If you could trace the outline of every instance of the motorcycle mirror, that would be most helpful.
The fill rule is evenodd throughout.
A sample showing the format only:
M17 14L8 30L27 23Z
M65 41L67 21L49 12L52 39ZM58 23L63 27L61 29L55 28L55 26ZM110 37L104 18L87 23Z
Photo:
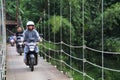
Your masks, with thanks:
M43 37L43 34L39 34L40 37Z

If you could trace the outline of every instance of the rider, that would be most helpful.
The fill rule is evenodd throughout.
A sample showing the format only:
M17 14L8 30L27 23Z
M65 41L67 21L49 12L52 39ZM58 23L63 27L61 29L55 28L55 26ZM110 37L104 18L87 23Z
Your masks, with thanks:
M17 39L19 36L23 36L23 31L22 27L18 26L17 28L16 37L16 47L18 47L17 44Z
M28 21L26 25L27 28L26 31L25 30L23 34L25 43L29 42L30 37L31 38L34 38L36 41L37 42L41 41L40 42L42 41L41 36L40 38L38 31L37 33L37 29L36 31L34 27L35 27L35 25L33 21ZM27 46L25 46L24 51L24 61L26 64L26 56ZM38 47L37 46L37 51L39 51Z
M18 26L17 28L16 37L20 35L21 34L23 34L23 30L22 27Z
M15 36L13 35L12 34L9 38L9 43L12 39L13 40L15 41Z

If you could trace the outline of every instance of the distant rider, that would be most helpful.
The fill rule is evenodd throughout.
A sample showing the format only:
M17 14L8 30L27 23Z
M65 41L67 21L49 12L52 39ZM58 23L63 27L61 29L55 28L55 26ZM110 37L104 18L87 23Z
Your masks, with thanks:
M23 35L23 31L22 27L18 26L17 28L16 37L20 36L18 35Z
M15 35L16 35L16 47L18 47L17 42L18 44L18 37L23 37L23 31L22 27L18 26L17 29L17 31Z

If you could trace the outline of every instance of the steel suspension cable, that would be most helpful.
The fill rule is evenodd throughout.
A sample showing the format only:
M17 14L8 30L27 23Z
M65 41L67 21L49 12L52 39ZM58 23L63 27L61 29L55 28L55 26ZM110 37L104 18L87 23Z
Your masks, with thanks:
M55 4L56 0L54 2L54 26L55 24ZM55 35L55 31L54 33L54 44L55 42L56 41L55 38L56 39ZM53 54L55 59L55 52ZM54 45L54 50L56 46L55 45L55 44ZM56 26L55 25L55 27L56 27Z
M104 27L103 22L103 0L101 1L102 3L102 8L101 6L102 12L102 80L104 80L104 31L103 27L104 29L103 25Z
M77 70L79 69L76 69L64 61L62 60L56 59L46 54L45 52L41 51L39 52L41 52L46 56L51 58L56 61L62 63L71 69L81 74L85 74L86 76L87 77L91 80L95 80L93 78L85 73L82 73L84 72Z
M120 72L120 70L116 69L109 68L107 67L103 67L92 62L85 59L84 62L88 63L88 64L92 65L101 69L104 68L106 70L107 70L114 72ZM72 56L68 53L63 50L64 51L58 50L56 51L51 49L49 50L54 51L58 53L61 52L74 59L81 61L82 61L84 60L73 56ZM48 48L43 45L42 45L45 49L50 49ZM45 55L47 55L46 53ZM86 74L85 72L84 74ZM52 56L52 58L53 58L53 57Z
M84 34L85 34L84 29L84 0L82 2L82 17L83 23L81 24L83 25L82 28L83 33L82 31L83 39L83 80L85 80L85 75L86 77L85 70L85 60L84 62L85 58L85 50L84 52L85 48L84 49L85 41L84 43L85 39Z
M72 15L71 10L71 0L70 1L69 3L70 7L70 46L71 44L71 13ZM72 60L70 56L70 66L72 66ZM71 52L71 46L70 49L70 55L72 55ZM71 72L71 69L70 70Z
M45 33L46 31L45 28L46 30L45 25L45 18L46 14L45 13L46 13L44 9L44 39L46 38L46 33ZM46 61L46 56L44 54L45 59ZM45 41L43 44L45 45ZM45 49L44 50L45 52Z
M60 28L61 26L60 31L60 41L63 42L62 35L62 31L63 33L62 28L62 7L63 9L62 5L62 1L64 0L60 0ZM61 55L60 59L62 60L62 56L63 56L62 52L61 52L60 53L60 57ZM63 50L62 44L60 44L60 47L61 51ZM61 65L61 70L63 70L62 67L62 62Z
M43 34L43 26L42 22L43 24L43 20L42 17L40 22L41 26L40 28L41 30L41 34Z
M50 0L48 0L48 21L50 18ZM47 27L48 25L48 39L50 42L50 24L48 23ZM50 57L50 50L49 49L48 53ZM49 47L50 49L50 44L49 43ZM49 61L50 63L50 59L49 57Z
M105 53L108 54L115 54L113 53L118 54L120 54L119 52L105 52L104 50L104 32L103 17L104 19L103 14L103 7L104 9L103 2L105 0L101 0L102 4L101 2L102 6L101 7L102 12L101 23L102 21L101 28L102 35L101 39L102 37L101 43L102 41L102 47L101 45L102 49L103 50L99 50L93 49L89 47L85 46L85 39L84 24L84 10L85 0L83 0L82 5L82 17L83 23L82 27L83 25L82 29L83 33L82 31L83 39L83 43L82 44L84 45L80 46L75 47L77 46L72 46L71 43L72 45L71 40L71 32L70 35L70 45L68 44L64 43L62 40L62 34L63 36L62 32L62 28L60 28L60 41L62 41L58 43L56 44L61 45L60 48L61 50L60 55L61 57L64 53L65 54L70 57L71 60L72 56L73 57L71 53L71 48L76 48L74 47L79 48L83 48L83 76L83 80L86 79L84 77L87 76L85 72L85 63L88 63L99 68L101 68L102 74L101 72L102 80L104 80L104 70L109 70L113 71L111 70L118 72L120 71L118 70L114 70L110 68L106 68L104 65L104 55ZM102 56L101 60L102 58L102 65L100 66L90 62L91 61L86 61L85 56L85 49L86 49L97 52L101 53L102 54L101 58ZM62 46L65 45L69 47L70 47L70 54L69 56L66 52L62 52L63 50ZM61 24L60 27L62 24L62 0L60 0L60 7L61 5L60 10L60 17L61 15L60 24ZM53 43L56 43L55 42L55 38L56 40L55 36L55 32L54 35L54 39ZM71 66L72 59L71 61L70 59L70 66ZM51 43L53 42L50 42L50 38L49 41L49 43ZM54 9L55 7L55 2L54 4ZM70 33L71 31L71 26L70 28ZM52 50L53 52L53 50L49 48L49 50ZM74 57L74 58L78 59L79 58ZM62 64L61 66L61 71L62 69ZM55 20L55 16L54 15L54 20ZM70 12L71 13L71 10L70 8ZM62 58L59 59L62 60ZM55 10L54 13L55 15ZM70 21L71 23L71 18ZM60 51L55 51L58 52ZM50 54L49 56L51 57ZM55 54L54 57L55 59ZM70 14L70 16L72 15ZM55 21L54 22L55 25Z

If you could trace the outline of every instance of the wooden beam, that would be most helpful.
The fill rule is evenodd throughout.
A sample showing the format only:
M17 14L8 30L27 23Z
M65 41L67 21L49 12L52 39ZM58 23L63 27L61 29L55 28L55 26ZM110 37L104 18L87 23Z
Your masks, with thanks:
M6 25L17 25L17 21L7 20L6 21Z

